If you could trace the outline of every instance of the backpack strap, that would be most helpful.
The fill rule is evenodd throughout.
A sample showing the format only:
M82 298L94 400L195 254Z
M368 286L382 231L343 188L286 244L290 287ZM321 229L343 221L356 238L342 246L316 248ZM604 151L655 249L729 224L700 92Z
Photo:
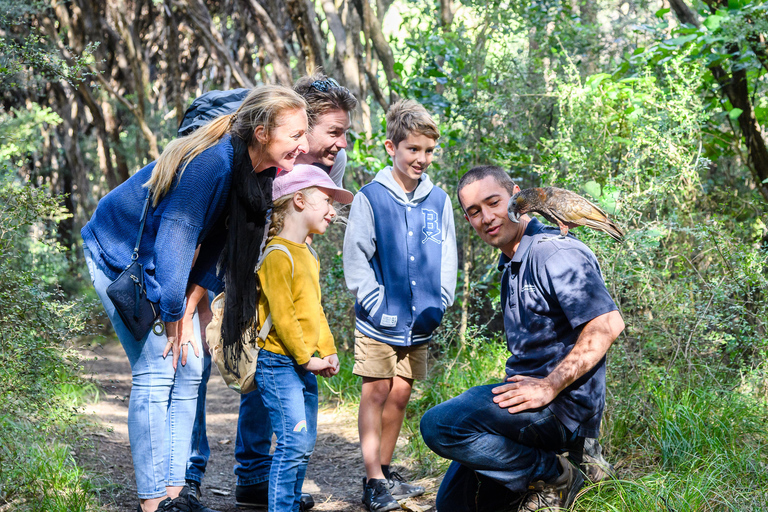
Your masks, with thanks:
M314 257L318 262L319 260L319 258L317 252L312 248L310 244L307 244L307 247L309 251Z
M256 269L258 271L266 257L271 252L277 250L286 253L291 263L291 276L293 279L294 271L294 262L291 254L287 247L281 244L271 244L266 247L261 256ZM271 311L265 320L263 325L258 334L258 339L266 340L267 337L273 325L271 314Z

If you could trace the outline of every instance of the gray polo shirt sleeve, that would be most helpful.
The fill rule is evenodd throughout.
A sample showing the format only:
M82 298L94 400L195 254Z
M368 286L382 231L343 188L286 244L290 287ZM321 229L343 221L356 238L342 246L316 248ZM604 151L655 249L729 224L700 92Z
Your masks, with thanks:
M593 253L580 242L577 246L559 249L540 262L539 275L542 287L547 294L558 303L570 326L574 329L603 314L618 310L606 287L597 261Z

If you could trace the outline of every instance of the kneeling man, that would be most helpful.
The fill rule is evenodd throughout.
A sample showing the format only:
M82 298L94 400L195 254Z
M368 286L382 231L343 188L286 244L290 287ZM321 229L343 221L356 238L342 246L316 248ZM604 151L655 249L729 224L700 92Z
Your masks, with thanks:
M508 200L519 188L500 167L474 167L459 181L458 198L466 217L483 241L501 250L499 265L502 275L502 304L507 345L511 354L506 364L506 383L473 387L460 395L429 410L420 421L424 442L437 454L453 461L437 495L437 512L506 511L519 501L519 511L556 510L570 506L583 482L583 474L561 453L568 452L580 464L585 438L597 438L605 401L605 354L625 325L604 283L595 255L572 235L560 239L559 230L523 215L516 224L507 215Z

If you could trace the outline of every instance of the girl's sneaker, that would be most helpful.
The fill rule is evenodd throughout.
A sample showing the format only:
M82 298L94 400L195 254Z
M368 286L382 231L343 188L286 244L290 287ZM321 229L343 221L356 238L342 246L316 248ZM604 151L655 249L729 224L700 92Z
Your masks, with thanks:
M425 487L408 484L402 476L397 471L391 471L387 480L388 488L390 495L396 500L400 500L421 495L425 493Z
M363 485L364 491L362 501L365 507L372 512L385 512L400 509L400 506L390 493L387 479L374 479L366 480L366 477L363 477Z

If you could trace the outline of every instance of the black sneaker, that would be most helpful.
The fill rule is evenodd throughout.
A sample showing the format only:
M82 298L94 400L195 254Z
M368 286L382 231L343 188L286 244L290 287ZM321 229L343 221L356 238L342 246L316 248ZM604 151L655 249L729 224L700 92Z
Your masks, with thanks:
M258 509L265 510L268 508L268 496L269 482L265 481L256 484L245 486L237 485L235 490L236 506L239 508Z
M385 479L374 479L366 480L363 476L363 487L364 491L362 499L362 502L367 509L372 512L385 512L395 510L401 508L397 501L393 498L389 491L388 481Z
M425 487L408 484L402 476L397 471L390 471L390 476L387 480L388 488L390 495L396 500L400 500L421 495L425 493Z
M518 512L532 512L542 510L554 512L568 509L575 499L578 492L584 484L584 479L581 473L563 455L556 455L562 472L556 479L550 482L536 481L529 484L529 491L518 508Z
M195 496L199 501L202 498L201 485L199 482L192 480L186 480L186 486L188 486L190 490Z
M315 503L313 498L310 494L306 493L302 493L300 499L300 511L305 511L309 510L314 507Z
M269 481L263 482L247 486L243 486L237 485L235 495L237 508L264 510L268 509L268 499ZM315 503L313 497L307 493L302 493L300 500L300 511L306 511L314 507Z
M168 498L164 499L159 503L157 508L157 512L191 512L191 508L186 497L182 497L180 493L180 496L174 499Z
M199 484L195 483L194 489L187 483L182 489L179 494L179 497L174 500L174 502L181 501L185 501L188 507L188 509L179 508L184 512L219 512L209 508L201 504L199 500L199 492L200 494Z

